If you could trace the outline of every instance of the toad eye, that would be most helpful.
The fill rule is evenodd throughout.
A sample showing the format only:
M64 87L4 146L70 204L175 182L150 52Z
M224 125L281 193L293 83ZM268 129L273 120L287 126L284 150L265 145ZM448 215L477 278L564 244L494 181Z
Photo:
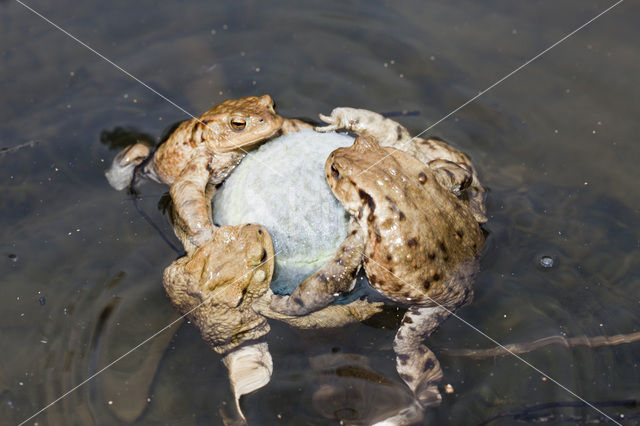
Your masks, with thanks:
M246 126L246 120L245 120L241 118L232 118L230 122L230 124L233 130L239 131L243 130Z

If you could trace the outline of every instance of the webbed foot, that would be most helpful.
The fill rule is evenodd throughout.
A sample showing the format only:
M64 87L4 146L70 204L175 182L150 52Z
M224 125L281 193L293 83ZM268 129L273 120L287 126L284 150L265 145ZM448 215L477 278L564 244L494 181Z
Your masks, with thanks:
M148 143L140 142L126 148L115 157L110 167L105 174L110 185L117 190L122 190L129 186L133 178L135 168L143 162L151 154L151 147Z

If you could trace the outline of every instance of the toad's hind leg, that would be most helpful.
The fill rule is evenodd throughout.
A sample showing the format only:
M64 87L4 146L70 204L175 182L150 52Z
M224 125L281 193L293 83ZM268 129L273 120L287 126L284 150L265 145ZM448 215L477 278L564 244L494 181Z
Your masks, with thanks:
M332 303L339 295L352 290L354 286L357 273L362 262L364 245L364 235L356 222L351 218L348 230L348 235L338 248L335 255L323 266L299 285L290 296L274 295L271 302L271 308L275 311L290 315L304 315L318 310Z
M457 195L465 189L468 196L469 203L469 207L477 222L482 223L487 222L485 201L486 197L486 190L480 182L476 171L469 157L462 152L454 148L444 141L437 138L416 138L404 147L406 151L434 169L444 181L450 180L441 173L454 172L454 177L452 181L458 180L466 173L470 173L470 181L466 182L466 178L460 183L464 183L464 188L457 185L444 185Z
M435 172L436 180L451 192L457 196L460 196L465 189L472 183L472 173L469 168L447 160L439 159L428 163L428 166Z
M402 324L397 333L393 345L396 356L396 367L400 376L413 392L416 397L424 407L439 405L442 399L437 386L443 375L440 365L433 352L423 343L423 339L428 336L452 313L442 306L435 307L411 306L405 314Z

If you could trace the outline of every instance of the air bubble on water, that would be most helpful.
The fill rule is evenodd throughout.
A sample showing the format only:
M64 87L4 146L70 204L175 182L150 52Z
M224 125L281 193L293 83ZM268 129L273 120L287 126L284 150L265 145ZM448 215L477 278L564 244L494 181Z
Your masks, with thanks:
M554 259L552 257L548 256L541 256L539 260L540 265L544 268L549 268L553 267L554 263Z

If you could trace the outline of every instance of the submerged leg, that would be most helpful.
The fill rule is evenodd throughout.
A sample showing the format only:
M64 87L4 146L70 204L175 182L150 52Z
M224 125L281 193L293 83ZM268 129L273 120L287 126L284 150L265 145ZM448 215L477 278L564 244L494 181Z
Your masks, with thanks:
M300 284L290 296L284 296L276 295L272 298L271 307L274 311L290 315L304 315L322 308L332 303L340 294L352 290L355 283L356 276L363 259L364 236L358 224L352 219L349 225L347 236L334 255L328 262L312 275Z
M443 375L440 365L433 352L423 343L423 339L430 335L438 326L442 322L450 315L450 311L440 306L436 307L411 306L405 314L402 324L397 333L393 345L396 356L396 367L400 376L414 393L416 397L424 407L439 405L442 399L437 387L438 382L442 379Z

